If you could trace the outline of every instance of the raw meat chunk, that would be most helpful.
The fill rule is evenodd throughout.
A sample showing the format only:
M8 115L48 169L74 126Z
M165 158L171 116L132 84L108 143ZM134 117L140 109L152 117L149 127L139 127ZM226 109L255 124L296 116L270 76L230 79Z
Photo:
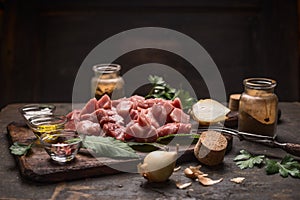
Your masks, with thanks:
M100 127L100 124L98 123L94 123L90 121L86 120L82 121L81 121L77 123L76 124L76 129L79 133L88 135L92 135L99 136L103 135L103 133Z
M184 113L183 110L176 108L175 107L171 113L170 114L170 118L173 120L171 121L185 123L189 123L190 117L190 116Z
M68 121L66 125L66 128L74 130L75 128L79 133L83 133L89 135L93 135L110 136L123 141L128 140L139 142L154 142L159 137L171 134L184 133L189 133L191 129L190 116L183 112L181 102L179 98L175 98L174 100L166 100L158 98L152 99L145 99L144 97L136 95L128 98L123 98L112 101L108 95L104 95L98 101L94 98L88 101L82 110L74 110L67 115Z
M88 101L88 102L81 111L80 114L81 115L85 114L89 114L95 111L96 110L96 106L97 102L96 98L93 98Z
M109 96L106 94L103 96L97 101L96 105L97 107L95 108L99 109L97 108L111 109L112 105L112 103Z

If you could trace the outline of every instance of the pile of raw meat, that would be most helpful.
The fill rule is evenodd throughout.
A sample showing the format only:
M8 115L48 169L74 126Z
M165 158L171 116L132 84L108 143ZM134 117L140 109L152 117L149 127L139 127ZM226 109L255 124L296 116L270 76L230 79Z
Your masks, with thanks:
M80 133L99 136L110 136L123 141L150 142L156 141L158 137L165 136L170 134L185 133L189 133L191 129L191 124L189 123L190 117L189 115L183 112L181 102L179 98L177 98L172 101L158 98L156 99L145 99L144 97L136 95L128 98L123 98L116 100L112 100L106 95L97 101L95 98L89 100L85 106L80 110L75 110L67 115L68 121L66 125L66 129L75 129Z

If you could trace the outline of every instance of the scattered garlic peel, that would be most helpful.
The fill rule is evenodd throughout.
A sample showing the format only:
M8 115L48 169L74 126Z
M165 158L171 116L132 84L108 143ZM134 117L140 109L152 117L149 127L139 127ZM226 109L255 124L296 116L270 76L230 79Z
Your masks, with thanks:
M198 170L203 166L199 165L197 166L190 166L189 168L192 170Z
M181 166L174 168L174 172L176 172L180 170L181 168Z
M193 172L196 177L198 176L196 175L200 175L205 174L203 172L199 170L201 167L201 165L199 165L195 167L194 166L190 166L189 169Z
M224 179L222 178L221 178L217 180L213 180L209 178L208 179L208 174L206 174L199 170L201 166L200 164L199 166L193 167L195 166L191 166L187 168L184 170L184 174L189 178L193 179L197 179L195 180L201 183L201 184L206 186L213 185L222 181Z
M242 183L245 179L245 177L238 177L230 179L230 181L238 184Z
M213 180L207 177L201 176L202 175L198 176L198 179L201 184L205 186L208 186L216 184L222 181L224 179L222 178L221 178L217 180Z
M193 179L197 178L197 177L193 171L189 168L187 168L184 170L184 175L185 173L186 177Z
M192 182L184 183L182 184L178 182L177 181L176 185L178 189L184 189L192 185Z

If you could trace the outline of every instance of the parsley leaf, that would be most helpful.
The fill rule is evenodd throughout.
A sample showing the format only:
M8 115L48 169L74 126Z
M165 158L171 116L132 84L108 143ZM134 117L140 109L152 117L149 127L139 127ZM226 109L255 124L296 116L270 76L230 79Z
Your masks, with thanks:
M192 107L193 104L196 103L196 99L192 97L191 96L189 92L182 89L177 89L173 88L164 81L163 78L155 75L150 75L148 79L151 84L152 84L152 88L148 94L145 98L147 99L152 98L161 98L169 100L173 100L177 97L180 99L183 107L183 110L187 110Z
M33 144L34 143L28 144L30 145L23 144L16 142L14 142L13 145L9 146L11 147L9 148L12 154L20 156L25 155L26 155L31 148Z
M286 156L281 160L283 161L279 162L269 159L266 160L266 173L269 174L274 174L279 172L282 177L288 177L288 175L292 175L290 176L295 177L300 178L300 164L296 161L290 156Z
M263 163L265 156L263 155L254 156L248 152L244 150L241 150L239 155L234 158L234 160L240 169L252 168L256 165L259 165Z
M196 99L192 97L191 97L189 92L182 89L180 89L175 93L175 97L173 99L177 97L181 100L183 107L184 110L186 110L190 108L196 103Z
M266 170L267 174L274 174L279 172L279 166L277 165L277 161L268 159L266 159Z
M268 175L273 174L280 173L281 176L285 178L289 176L289 175L295 178L300 178L300 163L295 160L294 159L294 158L288 155L285 156L281 161L277 161L266 158L266 160L264 155L254 156L252 155L248 152L244 150L241 150L239 155L237 155L234 159L234 161L238 161L236 163L241 169L252 168L253 168L253 166L262 164L264 161L265 165L265 170Z

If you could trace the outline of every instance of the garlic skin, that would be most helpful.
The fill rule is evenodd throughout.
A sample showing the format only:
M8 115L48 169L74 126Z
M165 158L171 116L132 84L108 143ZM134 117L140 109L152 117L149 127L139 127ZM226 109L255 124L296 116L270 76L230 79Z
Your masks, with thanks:
M144 158L144 161L142 165L141 163L137 166L138 168L138 172L145 178L150 182L163 182L167 180L172 174L174 170L176 162L177 156L177 152L156 151L154 151L150 153Z

